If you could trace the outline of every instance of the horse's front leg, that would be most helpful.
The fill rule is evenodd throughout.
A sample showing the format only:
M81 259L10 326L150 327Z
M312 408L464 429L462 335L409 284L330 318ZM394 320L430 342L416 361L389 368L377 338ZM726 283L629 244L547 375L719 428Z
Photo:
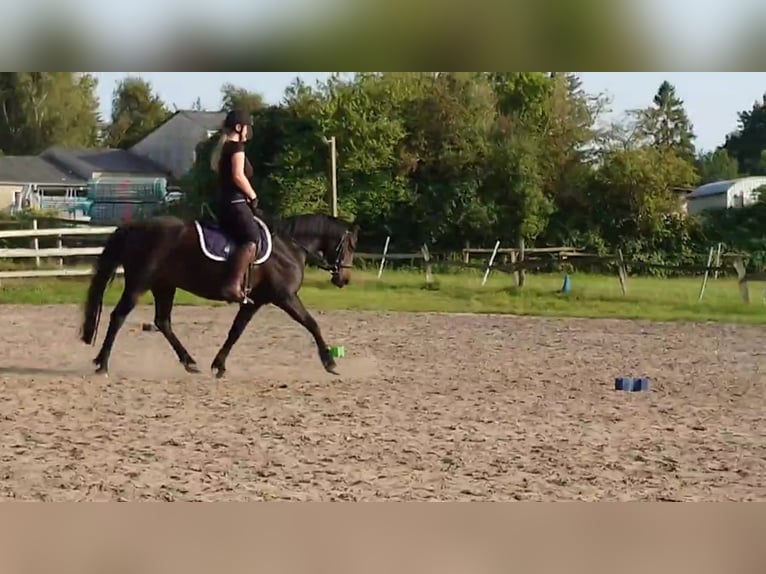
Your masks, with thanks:
M231 350L243 333L249 323L255 314L264 304L263 302L255 302L252 304L240 305L239 310L232 323L226 340L216 355L211 365L211 370L214 370L216 378L222 378L226 371L226 361Z
M302 302L296 294L291 294L277 298L273 303L284 311L294 320L302 325L311 333L315 340L320 359L326 371L338 375L337 366L324 340L320 329L316 321L305 308Z

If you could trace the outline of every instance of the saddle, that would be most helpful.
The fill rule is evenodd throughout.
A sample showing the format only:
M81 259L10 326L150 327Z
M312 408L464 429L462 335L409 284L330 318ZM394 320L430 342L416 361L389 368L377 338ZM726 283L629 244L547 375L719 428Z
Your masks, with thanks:
M218 262L224 262L228 260L236 248L236 241L211 217L202 217L193 221L198 235L199 244L202 252L208 259ZM254 215L254 219L260 230L259 237L256 243L256 255L251 265L259 265L268 260L272 251L272 232L263 220Z

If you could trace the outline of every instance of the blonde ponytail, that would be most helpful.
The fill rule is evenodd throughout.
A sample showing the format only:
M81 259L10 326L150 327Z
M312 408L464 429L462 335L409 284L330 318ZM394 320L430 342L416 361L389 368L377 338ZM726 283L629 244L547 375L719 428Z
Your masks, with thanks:
M226 133L222 130L218 140L211 154L210 165L212 170L217 173L219 168L219 164L223 147L228 137Z

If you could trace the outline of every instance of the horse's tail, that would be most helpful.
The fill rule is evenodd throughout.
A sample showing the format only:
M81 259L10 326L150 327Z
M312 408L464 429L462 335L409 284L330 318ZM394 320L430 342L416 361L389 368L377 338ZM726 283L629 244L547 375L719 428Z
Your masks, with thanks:
M81 340L87 344L92 344L95 338L101 314L104 293L109 284L114 280L118 266L122 263L122 256L126 243L126 239L129 229L121 226L110 235L94 266L94 273L89 286L86 303L83 313L83 323L81 329Z

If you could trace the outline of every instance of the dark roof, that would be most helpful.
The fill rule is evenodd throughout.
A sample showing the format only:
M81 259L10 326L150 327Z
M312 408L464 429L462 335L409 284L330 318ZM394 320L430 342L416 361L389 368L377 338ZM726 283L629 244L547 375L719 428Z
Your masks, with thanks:
M138 174L161 174L166 175L166 170L149 159L122 149L88 149L68 148L61 146L54 146L45 151L39 156L61 169L71 171L76 175L86 180L91 178L94 172L114 172Z
M60 184L85 185L87 178L81 177L69 170L57 166L38 156L0 156L0 183L49 184Z
M226 112L218 111L219 112L188 110L180 110L177 113L183 114L187 118L208 130L213 131L220 129L226 116Z
M172 114L165 120L154 128L151 132L138 141L133 147L136 146L176 117L182 115L199 126L209 131L216 131L220 129L226 116L226 111L220 111L216 112L210 111L184 110L178 110Z

